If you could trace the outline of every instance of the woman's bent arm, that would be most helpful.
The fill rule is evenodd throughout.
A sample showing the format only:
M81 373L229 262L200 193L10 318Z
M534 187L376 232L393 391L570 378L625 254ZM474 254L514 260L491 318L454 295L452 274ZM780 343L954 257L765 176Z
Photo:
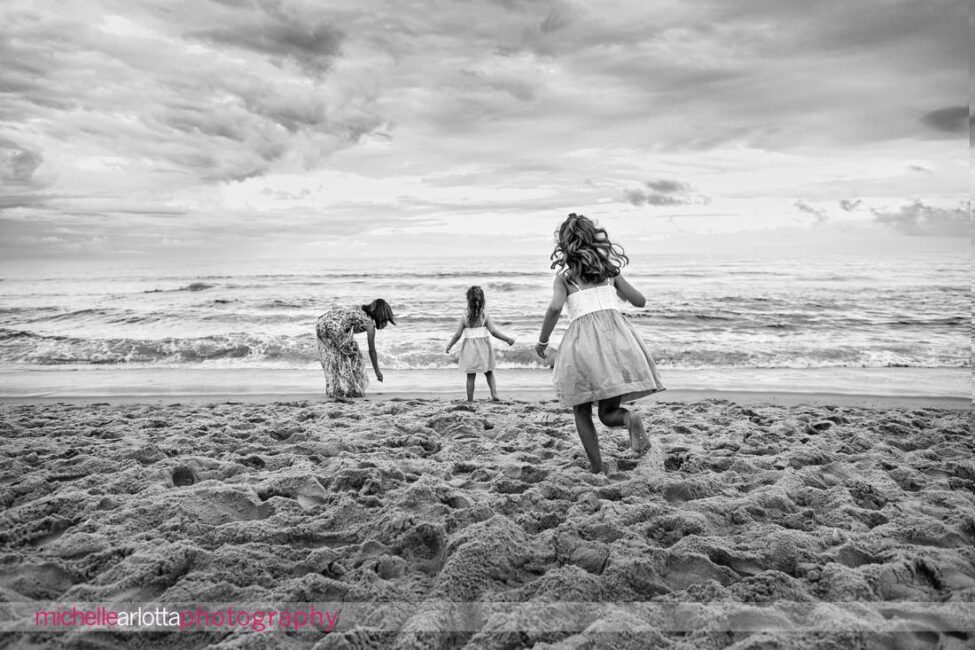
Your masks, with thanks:
M378 366L378 357L375 346L375 327L367 327L367 338L370 360L376 377L379 382L383 382L383 375Z

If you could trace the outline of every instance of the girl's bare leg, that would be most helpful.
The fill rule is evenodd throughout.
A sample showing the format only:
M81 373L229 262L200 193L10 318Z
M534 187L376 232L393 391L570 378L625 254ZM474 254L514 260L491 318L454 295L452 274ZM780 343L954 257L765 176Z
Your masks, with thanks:
M486 371L485 375L489 387L492 400L499 401L496 388L495 379L492 371Z
M592 418L592 405L589 403L574 406L573 409L577 429L584 448L590 462L590 468L593 473L598 473L602 471L602 462L596 430Z
M650 444L645 432L640 416L620 406L621 398L617 397L600 401L598 408L599 419L605 425L611 427L627 427L630 437L631 450L639 453L649 448Z
M609 427L621 427L626 426L625 417L629 410L620 407L621 397L615 397L610 399L600 400L598 404L598 417L603 424Z
M468 402L472 402L473 398L476 373L467 373L466 387L467 397Z

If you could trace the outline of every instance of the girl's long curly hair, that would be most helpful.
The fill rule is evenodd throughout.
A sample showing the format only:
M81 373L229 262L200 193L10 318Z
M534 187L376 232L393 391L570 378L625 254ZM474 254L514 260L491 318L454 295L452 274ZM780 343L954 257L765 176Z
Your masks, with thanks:
M574 281L581 281L588 284L599 284L620 274L622 267L630 261L622 247L611 242L605 229L597 226L594 222L585 216L572 213L561 225L556 234L556 246L551 256L553 261L550 268L567 269L567 276Z
M466 293L467 305L466 319L468 327L474 327L478 326L484 314L485 298L483 290L479 286L475 285L469 288Z

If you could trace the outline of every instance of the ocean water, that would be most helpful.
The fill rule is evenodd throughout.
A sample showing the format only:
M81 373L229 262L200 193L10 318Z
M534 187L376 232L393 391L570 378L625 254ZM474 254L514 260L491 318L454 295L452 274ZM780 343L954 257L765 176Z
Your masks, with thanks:
M518 341L511 349L497 341L499 368L542 368L532 349L550 296L553 274L545 259L512 258L471 259L333 260L291 268L235 268L198 266L164 270L149 267L111 270L92 267L83 274L55 269L31 276L8 273L0 283L0 370L10 372L46 369L315 369L318 365L314 331L315 319L333 304L360 304L382 296L392 305L398 322L376 335L381 366L389 370L426 370L454 368L455 358L442 352L465 308L464 292L474 283L485 289L488 310L498 327ZM629 265L625 276L648 298L646 308L623 307L624 313L647 342L662 370L881 368L971 368L972 315L968 257L887 259L837 258L748 260L732 258L697 260L658 256ZM564 317L552 337L555 346L568 323Z

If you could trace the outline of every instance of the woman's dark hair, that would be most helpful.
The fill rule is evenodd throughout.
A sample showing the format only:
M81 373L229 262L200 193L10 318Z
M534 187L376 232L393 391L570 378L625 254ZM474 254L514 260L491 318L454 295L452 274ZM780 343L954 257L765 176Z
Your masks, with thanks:
M469 288L466 293L467 303L467 311L466 315L467 325L470 327L478 326L484 313L485 301L484 293L480 286L474 285Z
M598 284L618 275L623 267L629 260L622 247L611 242L605 229L597 226L594 222L585 216L572 213L561 225L556 234L556 246L551 256L553 262L550 268L568 269L567 276L571 279L581 281L588 284Z
M372 319L377 329L383 329L388 322L396 325L391 307L384 299L377 299L367 305L360 306Z

